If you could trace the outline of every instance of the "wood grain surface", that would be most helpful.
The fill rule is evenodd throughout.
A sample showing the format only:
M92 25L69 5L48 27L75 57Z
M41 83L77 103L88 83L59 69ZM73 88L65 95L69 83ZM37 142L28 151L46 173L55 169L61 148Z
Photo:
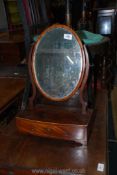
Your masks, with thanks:
M23 92L23 90L25 86L25 81L24 79L6 78L0 78L0 112L4 110L4 108L6 108L8 104L10 104L12 101L13 100L22 92Z
M16 175L44 174L48 174L43 170L49 170L49 175L53 171L58 175L57 171L60 170L66 171L66 174L68 174L67 171L70 171L72 175L73 173L78 175L82 173L88 175L107 175L107 137L106 133L107 117L107 94L105 90L100 90L97 95L96 108L96 117L92 133L87 147L84 147L74 142L64 141L52 139L42 138L34 136L21 134L17 129L15 124L15 120L13 120L6 126L1 126L0 129L0 174L5 175L9 172ZM101 172L96 170L99 163L104 164L104 170ZM36 168L37 172L34 172Z

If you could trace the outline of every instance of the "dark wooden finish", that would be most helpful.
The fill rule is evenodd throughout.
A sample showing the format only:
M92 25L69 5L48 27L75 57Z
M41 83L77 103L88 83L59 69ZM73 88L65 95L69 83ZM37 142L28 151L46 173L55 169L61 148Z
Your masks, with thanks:
M111 58L106 60L104 57L105 63L103 62L104 67L103 72L105 72L108 74L106 75L105 73L105 77L103 79L107 80L106 81L107 86L109 86L109 84L112 86L111 84L113 83L114 75L112 71L109 74L109 69L111 70L115 68L116 62L116 54L117 46L116 42L117 34L117 10L114 8L99 8L94 10L94 31L97 33L101 34L110 38L110 51L109 49L105 50L108 51L109 54L108 59L109 57ZM107 81L108 79L108 75L111 74L111 81ZM104 21L104 17L106 20L108 21ZM104 26L104 24L106 25L108 26ZM112 66L111 67L111 68L108 67Z
M96 117L93 129L90 137L89 142L87 147L81 147L78 143L72 142L67 142L59 140L48 139L31 136L23 135L17 131L14 120L6 126L0 126L0 173L3 175L9 174L14 172L15 175L31 175L35 173L31 170L35 168L38 170L42 169L55 170L65 170L65 169L69 170L78 172L82 172L86 175L108 175L107 170L108 166L107 159L107 137L106 133L107 111L107 103L108 103L106 90L101 90L97 92L96 109ZM97 167L98 163L104 163L104 171L102 172L97 171ZM48 174L43 172L37 174ZM57 171L55 174L58 175Z
M30 110L26 112L17 115L17 126L19 130L23 132L28 133L39 136L53 138L59 139L70 140L75 141L84 145L87 145L88 138L92 123L92 118L94 121L94 117L92 113L93 112L92 110L87 112L87 114L83 115L80 110L77 109L59 108L52 106L50 107L49 105L48 107L44 106L38 106L35 110L35 107L32 111Z
M85 72L86 69L89 69L89 63L86 68L86 61L88 64L89 59L88 61L88 54L86 58L85 57L83 48L83 44L82 44L80 39L76 33L69 27L65 25L55 24L53 25L52 26L47 28L47 29L43 31L34 45L34 47L32 51L32 59L31 63L32 71L33 80L39 90L45 97L51 99L49 100L59 101L63 101L68 99L73 96L82 85L81 82L82 84L83 79L86 75L86 78L88 73L87 71ZM57 28L62 28L67 30L68 31L74 36L77 41L79 45L81 50L82 60L82 65L83 63L82 67L81 74L79 81L78 81L76 86L72 92L71 91L70 95L64 97L60 99L61 98L55 98L48 96L49 95L45 93L41 87L38 81L37 80L36 75L37 77L35 70L35 53L37 49L37 47L40 42L40 41L45 34L50 31L54 29L56 29ZM85 82L86 84L86 81Z
M20 96L23 91L23 90L25 86L25 81L24 79L6 78L0 78L0 114L11 104Z
M39 37L35 45L33 45L30 51L29 58L29 64L28 62L30 76L32 85L32 97L30 97L30 103L29 101L30 108L33 108L37 93L37 89L38 88L43 95L44 96L50 100L59 101L64 101L68 99L74 95L77 91L79 88L80 90L80 102L82 105L82 112L85 113L86 113L86 110L87 104L84 99L83 94L84 89L88 78L89 66L89 59L87 51L85 46L83 46L79 38L75 32L70 28L64 25L56 24L48 28L43 32L42 33ZM42 89L37 81L36 82L34 67L34 56L36 47L41 38L42 37L43 37L45 33L54 28L56 28L59 27L64 28L73 34L77 40L80 46L82 53L83 68L82 69L81 76L80 80L77 85L71 93L71 94L67 96L62 98L61 100L57 98L48 97L48 96ZM36 89L36 85L37 87Z
M20 65L16 66L6 66L0 65L0 77L3 78L16 78L21 79L19 78L25 79L26 78L28 74L27 65L23 65L19 66Z
M91 67L89 68L93 69L94 75L94 87L95 85L94 89L96 92L97 80L97 79L101 80L101 84L104 89L104 87L108 88L111 83L111 78L112 74L111 69L112 59L110 53L111 52L110 45L110 41L109 37L104 37L103 40L95 44L88 44L86 45L90 56L89 55Z
M29 70L31 79L32 87L32 95L29 99L29 104L26 109L17 115L17 127L18 127L20 131L29 133L35 135L51 138L76 141L84 145L88 145L87 144L89 133L90 129L91 130L94 119L93 110L89 111L85 108L87 108L87 102L85 102L84 97L84 91L86 83L88 77L89 65L89 61L88 54L86 48L82 44L79 38L73 30L66 26L62 25L52 25L54 26L50 27L42 33L36 43L32 48L30 53L29 62ZM46 32L50 31L55 28L64 28L72 33L76 38L80 46L82 54L82 65L81 77L73 91L69 95L62 98L61 99L57 98L54 99L51 97L47 98L48 96L42 89L37 81L34 62L35 60L35 51L40 40L45 34ZM45 99L43 104L43 108L39 105L41 100L41 95L39 91L41 91ZM66 109L62 109L62 102L65 102L67 106L68 103L71 105L65 107L67 108ZM53 100L53 106L51 103L48 107L46 103L47 99L52 101ZM76 107L73 111L71 107L74 103L76 103ZM64 100L70 100L72 97L71 104L69 102ZM75 92L79 90L79 95ZM57 107L56 108L54 102L56 102L56 106L59 106ZM80 103L78 103L78 98Z
M0 65L15 65L20 64L21 60L25 57L25 51L24 44L23 35L18 34L10 35L7 33L6 33L0 37Z

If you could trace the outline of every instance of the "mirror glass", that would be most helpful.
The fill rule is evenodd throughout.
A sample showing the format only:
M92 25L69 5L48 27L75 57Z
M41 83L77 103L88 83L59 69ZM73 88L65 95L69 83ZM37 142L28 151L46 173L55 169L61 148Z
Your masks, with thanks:
M81 78L82 66L82 57L81 48L75 36L65 28L57 27L59 28L54 28L46 32L36 44L36 48L34 54L34 59L33 64L35 79L36 79L37 85L46 96L54 99L62 99L65 97L70 96L74 90L77 86Z

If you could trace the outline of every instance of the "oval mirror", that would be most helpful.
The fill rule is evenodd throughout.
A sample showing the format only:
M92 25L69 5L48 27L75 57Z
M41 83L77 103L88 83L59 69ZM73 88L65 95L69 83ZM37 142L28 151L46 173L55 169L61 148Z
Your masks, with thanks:
M75 32L70 28L64 25L52 25L54 26L50 27L41 34L35 44L34 49L32 61L32 67L34 80L37 86L37 87L44 96L52 100L56 101L60 101L65 100L71 97L79 88L81 84L82 80L83 77L85 60L83 54L82 44L79 38Z

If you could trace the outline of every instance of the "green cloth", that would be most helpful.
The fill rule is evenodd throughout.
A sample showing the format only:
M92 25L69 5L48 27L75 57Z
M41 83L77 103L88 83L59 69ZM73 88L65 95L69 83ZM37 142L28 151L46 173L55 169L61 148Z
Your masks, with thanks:
M76 31L76 32L81 40L86 44L93 44L101 42L104 37L105 36L99 35L101 34L97 34L84 30L80 30Z
M99 34L97 34L84 30L79 30L77 31L76 32L81 40L87 45L90 44L95 44L101 42L101 40L105 37ZM36 42L38 38L39 35L37 35L33 37L33 41Z
M33 37L33 41L36 42L39 36L40 35L36 35Z

